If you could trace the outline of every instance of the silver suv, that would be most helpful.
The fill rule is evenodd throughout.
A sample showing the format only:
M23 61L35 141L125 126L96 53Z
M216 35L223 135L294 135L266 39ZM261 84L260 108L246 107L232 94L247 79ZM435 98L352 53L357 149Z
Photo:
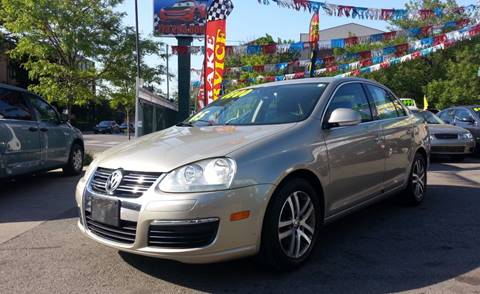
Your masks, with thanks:
M309 257L323 225L360 208L398 192L407 204L418 205L425 198L430 145L427 126L416 119L388 89L373 81L350 78L319 78L271 83L234 91L224 96L181 124L111 149L101 155L92 163L76 188L76 200L80 211L79 228L91 239L122 251L191 263L207 263L259 254L266 263L276 268L285 269L300 265Z
M31 173L62 168L66 175L77 175L81 173L83 168L84 146L81 132L62 119L57 111L43 99L36 95L19 88L0 84L0 179Z

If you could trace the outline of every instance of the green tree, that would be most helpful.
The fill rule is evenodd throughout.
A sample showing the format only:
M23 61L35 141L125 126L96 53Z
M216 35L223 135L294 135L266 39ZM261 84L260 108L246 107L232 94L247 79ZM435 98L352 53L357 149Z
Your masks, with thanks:
M137 73L135 49L135 30L131 27L126 27L123 32L117 35L115 42L117 45L111 49L110 53L101 62L106 65L103 76L106 81L102 86L102 90L110 100L110 104L113 108L118 109L124 113L127 122L129 122L135 108L136 77ZM141 69L141 73L144 84L149 85L162 83L165 73L165 66L159 65L154 67L148 66L145 62L145 58L142 58ZM165 55L158 55L163 44L149 39L140 39L140 45L143 56L156 56L160 58L165 58Z
M17 46L9 53L11 57L23 62L23 66L29 73L30 78L39 82L31 86L31 90L62 106L66 106L70 117L72 105L83 105L95 96L95 82L104 74L95 68L93 62L108 54L111 48L115 46L115 37L121 27L122 14L112 11L123 0L0 0L0 16L6 29L17 37L18 41ZM107 71L114 65L108 64L103 67Z

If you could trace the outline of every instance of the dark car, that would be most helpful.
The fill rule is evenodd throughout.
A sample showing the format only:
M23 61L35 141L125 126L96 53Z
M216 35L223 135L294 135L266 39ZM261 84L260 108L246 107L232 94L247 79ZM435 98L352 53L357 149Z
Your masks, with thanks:
M131 123L130 123L127 125L127 123L126 122L122 123L119 127L119 129L123 132L127 132L127 127L129 125L130 132L134 132L134 125Z
M56 109L40 97L23 89L0 84L0 178L8 178L20 175L62 168L66 175L78 175L83 171L84 144L81 132L60 116Z
M101 134L107 134L120 133L120 128L118 124L114 121L102 121L94 127L94 133L96 134L100 133Z
M470 131L476 141L477 147L477 152L480 151L478 147L480 143L480 104L475 106L458 106L446 109L437 114L444 122L450 124L461 127Z

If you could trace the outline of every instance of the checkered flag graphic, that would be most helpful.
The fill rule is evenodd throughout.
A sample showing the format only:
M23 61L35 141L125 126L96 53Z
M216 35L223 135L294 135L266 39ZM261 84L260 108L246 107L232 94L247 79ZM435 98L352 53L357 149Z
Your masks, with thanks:
M214 0L210 6L208 10L208 21L222 20L227 18L227 17L233 10L234 6L232 1L230 0Z

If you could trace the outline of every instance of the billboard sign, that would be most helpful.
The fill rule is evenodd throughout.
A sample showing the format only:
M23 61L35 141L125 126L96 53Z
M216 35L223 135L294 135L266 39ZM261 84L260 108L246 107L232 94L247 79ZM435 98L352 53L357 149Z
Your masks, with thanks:
M207 16L207 11L209 6L213 0L154 0L154 34L157 36L171 36L173 37L180 36L203 37L205 33L205 29Z

